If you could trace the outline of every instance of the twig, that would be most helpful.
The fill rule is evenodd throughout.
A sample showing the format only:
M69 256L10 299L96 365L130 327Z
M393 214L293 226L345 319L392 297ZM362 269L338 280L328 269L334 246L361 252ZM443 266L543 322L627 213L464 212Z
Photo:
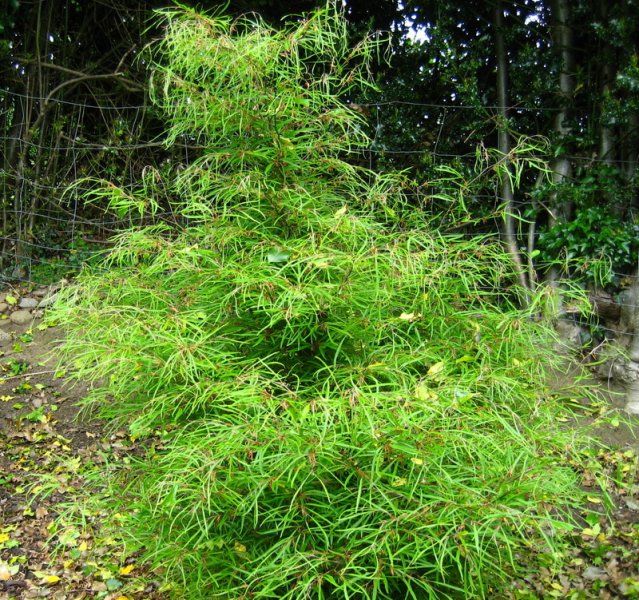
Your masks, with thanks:
M52 370L47 371L33 372L29 372L11 376L7 377L0 376L0 383L6 382L6 381L19 378L39 375L56 373L58 371Z

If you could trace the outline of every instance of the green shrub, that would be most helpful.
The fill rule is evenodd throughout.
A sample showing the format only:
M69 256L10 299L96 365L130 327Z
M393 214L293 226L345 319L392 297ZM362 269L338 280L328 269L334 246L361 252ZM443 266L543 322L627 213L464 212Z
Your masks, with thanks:
M623 207L631 205L636 189L636 182L626 182L618 169L604 164L578 173L576 179L568 184L549 186L541 191L542 199L554 193L559 195L563 202L574 205L575 216L568 220L558 220L552 227L544 228L539 238L540 259L542 264L562 267L571 279L584 279L588 282L603 286L613 283L618 284L619 274L628 272L635 267L639 248L637 237L638 225L624 213Z
M328 9L275 32L260 22L211 17L180 9L162 12L167 34L155 49L154 100L167 112L169 144L185 136L204 147L201 157L177 173L173 188L175 220L121 233L106 262L109 271L85 271L52 314L68 331L64 354L75 361L76 377L96 382L87 402L116 426L126 423L136 437L161 431L161 448L99 475L110 483L101 497L134 548L171 580L179 576L184 598L412 598L483 597L511 571L517 553L539 542L550 545L563 511L580 497L576 474L561 463L571 441L557 430L542 381L549 332L507 301L512 270L502 247L483 238L444 237L402 198L403 178L373 173L342 160L367 147L358 116L338 99L352 87L366 83L366 66L376 45L369 41L349 49L343 18ZM126 199L121 191L111 187L119 211Z

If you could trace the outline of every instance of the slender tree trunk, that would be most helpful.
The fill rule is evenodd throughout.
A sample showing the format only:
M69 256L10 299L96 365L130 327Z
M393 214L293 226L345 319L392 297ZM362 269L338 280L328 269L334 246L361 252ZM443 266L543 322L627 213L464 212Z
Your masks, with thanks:
M28 170L28 155L34 134L33 119L33 103L32 98L37 95L35 78L29 73L26 77L25 94L25 102L28 108L24 112L24 118L21 138L15 168L12 173L14 180L14 239L13 243L14 253L14 267L13 276L23 278L25 274L22 270L24 266L26 255L26 250L23 237L24 211L27 202Z
M499 0L494 8L493 19L497 72L497 101L499 114L498 133L498 149L506 162L506 169L510 168L508 164L511 148L508 127L508 64L504 38L503 6ZM514 195L510 178L507 173L502 179L499 192L501 201L504 208L504 223L502 235L506 247L513 261L519 282L523 291L521 300L523 305L527 305L527 293L529 285L517 241L516 230L516 219L517 211L514 201Z
M16 193L15 184L15 176L20 153L19 141L23 138L23 132L27 111L25 105L26 99L15 95L12 99L13 110L7 111L12 121L4 123L9 127L4 129L3 133L5 137L3 174L2 221L2 229L4 233L0 250L0 267L5 268L9 262L12 244L11 239L14 235L9 235L14 225L13 210L9 199Z
M614 66L615 60L612 47L608 44L602 48L600 60L601 65L600 70L600 86L599 93L601 99L599 109L599 116L601 120L599 135L599 159L608 165L612 165L615 158L615 135L614 128L606 122L605 115L606 99L611 90L611 86L616 75ZM608 18L608 6L609 0L599 0L598 7L601 20L605 23Z
M626 181L630 181L639 167L639 113L633 111L629 116L629 123L626 140L624 147L624 173ZM639 191L635 188L632 204L635 208L639 205Z
M560 56L559 89L558 98L561 109L555 116L554 127L559 143L563 147L564 141L571 132L571 127L568 121L569 115L569 109L572 102L575 89L572 32L569 22L570 9L569 0L553 0L551 4L551 30L553 42ZM569 180L572 174L572 168L570 160L566 156L567 150L564 146L563 152L553 159L551 164L553 184L559 185ZM572 206L565 202L556 191L551 198L551 211L549 223L552 227L557 220L568 220L572 211Z
M554 46L560 57L560 65L558 85L558 105L562 108L557 113L554 120L554 129L561 151L551 162L552 175L551 180L555 189L550 198L548 223L551 228L559 221L565 222L570 219L573 211L572 202L564 199L560 192L560 186L571 179L572 173L572 166L565 145L565 141L572 131L569 122L569 110L572 103L575 89L573 45L573 34L570 24L570 7L569 0L552 0L550 5L551 11L551 35ZM552 267L547 273L547 281L556 293L557 310L560 315L563 311L563 301L558 289L558 282L559 276L556 268Z

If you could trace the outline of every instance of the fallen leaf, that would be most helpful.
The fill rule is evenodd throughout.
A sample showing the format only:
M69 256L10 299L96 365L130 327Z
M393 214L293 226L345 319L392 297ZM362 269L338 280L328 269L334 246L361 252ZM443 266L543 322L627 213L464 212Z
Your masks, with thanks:
M343 216L346 214L347 210L347 206L344 206L338 210L334 213L334 218L338 218Z
M608 575L606 571L600 567L594 566L588 566L584 571L582 575L584 579L591 580L589 581L607 579Z
M49 584L54 584L60 581L60 577L55 575L51 575L46 573L42 571L37 571L37 570L32 573L38 578Z
M444 363L445 362L441 361L434 364L430 367L428 371L428 375L434 375L440 373L444 368Z
M411 322L415 320L419 317L416 317L415 313L401 313L399 317L400 320L403 320Z
M627 507L631 510L635 511L639 511L639 502L629 498L627 498L623 501L625 501Z
M91 587L92 591L97 592L104 592L108 591L106 583L98 581L94 581Z
M439 397L429 389L428 386L422 384L415 387L415 395L418 399L423 401L434 400Z
M0 562L0 581L7 581L11 579L13 575L17 574L19 570L19 565L15 564L13 565L9 565L3 562Z

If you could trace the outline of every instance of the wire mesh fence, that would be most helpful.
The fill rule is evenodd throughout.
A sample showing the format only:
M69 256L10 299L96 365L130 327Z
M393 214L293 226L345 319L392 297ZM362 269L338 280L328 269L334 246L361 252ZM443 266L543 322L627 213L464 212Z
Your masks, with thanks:
M124 189L134 190L139 186L144 169L151 166L159 170L180 164L187 165L202 150L195 139L184 139L182 143L167 149L160 134L148 140L150 109L145 103L132 105L77 103L64 99L23 95L10 90L0 90L0 149L3 153L3 168L0 172L1 209L0 282L44 284L75 270L109 245L109 239L124 228L143 222L144 218L128 215L120 217L95 204L86 204L85 194L91 190L90 185L76 182L91 177L111 181ZM357 105L357 110L365 110L371 124L372 144L358 160L374 168L379 160L401 158L432 166L453 163L466 165L471 171L478 158L475 151L450 153L443 141L452 134L451 115L459 111L478 110L473 106L394 101ZM385 112L399 107L419 111L424 123L434 132L428 139L404 140L402 147L392 145L393 137L384 136L383 128L390 118ZM57 103L70 111L58 127L56 135L39 136L27 131L29 123L19 121L16 116L25 112L16 108L19 103L45 103ZM627 161L612 161L595 157L567 156L576 164L603 163L625 169ZM473 235L499 235L497 219L489 219L472 231ZM494 190L474 191L474 201L489 204L497 202ZM522 112L557 111L556 107L514 107L510 110ZM542 233L530 229L521 238L537 239ZM529 201L528 196L516 200L516 205L525 206ZM550 163L554 157L549 154L537 156ZM10 160L10 155L21 157L22 162ZM483 109L488 113L498 108L487 106ZM628 273L618 273L618 277L627 277ZM95 127L98 120L105 126Z

